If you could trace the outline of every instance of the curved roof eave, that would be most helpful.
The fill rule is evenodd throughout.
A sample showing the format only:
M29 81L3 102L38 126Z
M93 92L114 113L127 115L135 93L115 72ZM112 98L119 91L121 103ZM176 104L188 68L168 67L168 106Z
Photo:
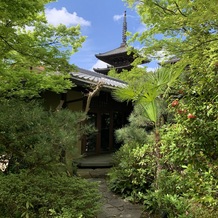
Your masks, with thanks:
M103 88L112 89L125 87L128 84L120 80L98 73L91 71L86 70L79 68L78 67L78 71L74 72L71 72L70 74L74 83L82 86L83 85L96 85L100 83L104 84L103 85Z
M111 56L112 55L124 53L127 53L127 47L125 46L121 46L119 47L114 49L107 52L96 54L95 55L97 58Z

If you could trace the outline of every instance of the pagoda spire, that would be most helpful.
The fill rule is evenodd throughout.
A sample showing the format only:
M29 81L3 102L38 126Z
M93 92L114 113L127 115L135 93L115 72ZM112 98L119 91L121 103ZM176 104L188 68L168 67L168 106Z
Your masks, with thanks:
M126 15L126 11L124 11L123 25L122 36L122 41L121 46L125 46L126 44L127 39L126 35L127 31L127 26Z

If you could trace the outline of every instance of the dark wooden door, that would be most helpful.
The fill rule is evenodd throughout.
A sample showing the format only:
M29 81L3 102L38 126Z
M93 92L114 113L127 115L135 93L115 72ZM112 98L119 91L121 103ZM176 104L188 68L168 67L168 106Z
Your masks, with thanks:
M90 106L90 111L88 114L89 117L88 122L92 123L96 127L96 132L86 137L83 142L82 149L82 153L86 153L87 155L107 153L111 153L118 149L121 145L116 142L114 133L116 129L119 129L127 123L127 119L132 109L131 105L129 106L123 103L117 102L112 99L109 93L103 93L103 94L93 99Z

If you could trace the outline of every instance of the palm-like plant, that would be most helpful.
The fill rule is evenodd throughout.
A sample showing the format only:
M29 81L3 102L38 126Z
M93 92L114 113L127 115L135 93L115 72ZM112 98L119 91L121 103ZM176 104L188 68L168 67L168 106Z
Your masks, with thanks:
M117 100L124 101L131 101L135 104L140 104L144 109L144 114L146 118L153 122L155 127L154 130L154 149L153 149L157 167L156 170L156 178L158 182L158 177L162 168L161 161L160 145L161 147L159 129L163 123L162 124L163 107L165 103L164 99L165 99L172 85L180 75L182 71L177 69L176 71L173 70L174 66L170 68L161 68L153 72L147 73L144 81L141 80L136 83L129 83L129 85L124 88L121 88L114 91L113 95Z

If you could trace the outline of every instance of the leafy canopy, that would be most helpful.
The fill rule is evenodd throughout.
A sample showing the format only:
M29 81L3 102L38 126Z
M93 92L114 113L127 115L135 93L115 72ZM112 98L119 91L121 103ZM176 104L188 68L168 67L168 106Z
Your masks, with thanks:
M150 144L153 149L152 155L155 161L155 166L149 164L148 168L152 169L156 168L156 174L150 190L143 193L138 192L145 199L144 203L147 209L160 212L166 212L169 217L217 217L217 195L218 137L217 132L218 118L217 114L218 106L218 54L217 50L218 40L217 34L218 26L218 13L215 11L217 0L206 1L200 0L142 0L138 1L132 0L126 0L130 5L135 6L140 16L142 21L146 26L144 32L133 35L132 40L138 40L142 45L145 56L150 55L157 57L160 53L166 57L162 64L169 74L162 74L164 77L154 74L158 79L149 84L149 76L142 86L140 81L134 87L131 83L123 93L121 91L116 95L123 100L132 100L137 103L143 100L143 104L147 106L152 104L151 99L158 98L162 98L168 104L167 111L168 118L172 118L174 123L166 123L159 130L155 136L156 143ZM155 112L155 107L146 107L145 112ZM179 97L177 106L171 104L174 97ZM124 165L116 175L121 174L127 166ZM167 81L172 72L171 81L164 85L163 81ZM172 57L176 57L177 62L172 62ZM154 120L155 116L150 116L150 120ZM159 81L163 89L159 89ZM189 115L194 115L191 119ZM118 188L121 185L117 183Z
M72 53L76 52L78 47L80 47L85 38L80 35L80 30L79 26L66 27L65 25L53 26L47 23L44 10L47 3L52 2L52 0L2 0L0 3L0 45L1 49L0 54L0 92L1 96L12 96L31 97L37 95L40 91L48 89L57 92L62 92L72 86L72 83L65 78L69 78L68 73L75 67L68 63L69 58Z
M214 9L218 1L214 0L207 2L200 0L182 0L178 1L166 0L125 0L130 6L135 7L142 21L146 27L142 33L137 33L132 36L131 40L141 42L143 55L157 58L161 56L164 57L162 64L168 69L169 74L173 73L170 82L166 85L171 88L166 91L177 92L180 90L186 93L186 102L191 112L195 111L196 100L195 97L197 96L204 108L212 104L210 108L210 113L214 113L217 109L218 89L217 85L218 79L217 69L218 55L217 49L218 45L218 39L217 35L218 29L218 14ZM141 96L141 86L136 86L134 92L128 92L130 98L134 100L136 95ZM153 96L158 96L158 93L147 86L146 93L143 90L143 95L151 91L147 99ZM178 61L173 64L166 64L172 57L176 57ZM217 120L216 116L212 119ZM158 78L160 81L164 78ZM176 79L180 76L180 80Z
M198 67L206 64L207 68L213 68L217 60L218 53L217 52L218 39L217 35L218 27L218 12L215 10L217 2L216 0L207 1L201 0L142 0L138 1L134 0L124 0L132 6L135 6L137 11L140 16L141 20L146 26L145 32L140 33L136 33L131 40L139 40L144 46L144 53L147 54L157 56L157 52L161 51L168 55L174 55L181 59L180 64L186 64Z

